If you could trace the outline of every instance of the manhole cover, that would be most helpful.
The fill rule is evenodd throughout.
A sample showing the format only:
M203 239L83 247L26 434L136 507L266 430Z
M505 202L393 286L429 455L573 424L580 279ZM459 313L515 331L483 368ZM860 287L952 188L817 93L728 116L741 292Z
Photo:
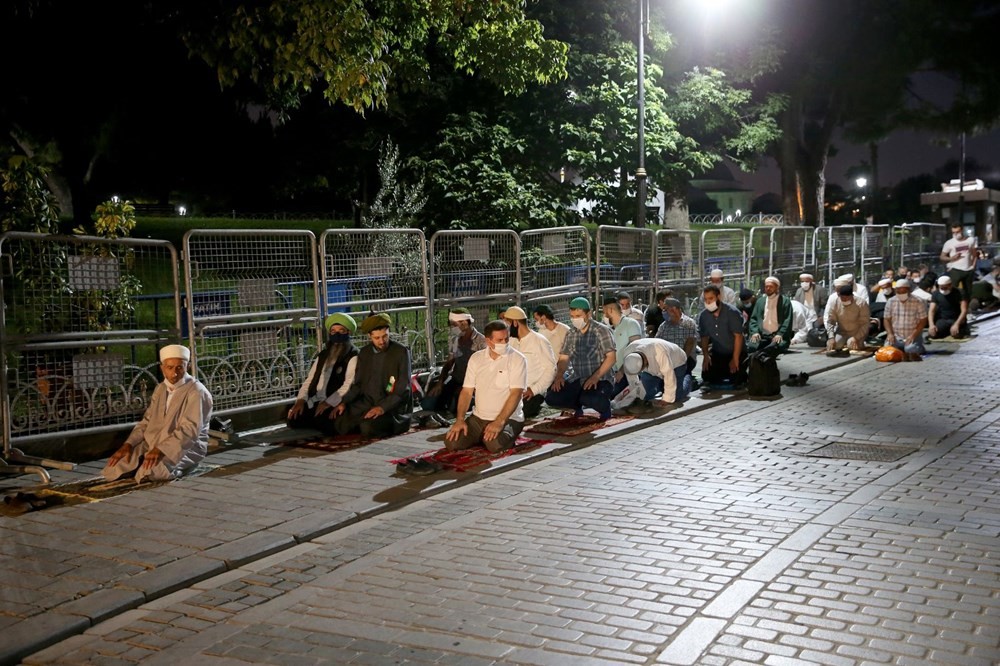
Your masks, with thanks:
M817 457L874 461L896 461L918 450L918 447L909 447L893 445L885 445L866 443L834 442L813 450L805 455Z

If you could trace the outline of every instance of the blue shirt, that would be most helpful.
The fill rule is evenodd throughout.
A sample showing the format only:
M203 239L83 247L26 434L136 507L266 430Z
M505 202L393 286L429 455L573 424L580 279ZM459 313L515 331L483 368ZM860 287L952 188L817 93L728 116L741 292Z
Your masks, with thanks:
M743 335L743 319L738 310L721 302L718 310L714 313L704 310L700 313L698 321L699 336L703 338L707 336L710 340L712 353L720 355L733 354L736 334Z

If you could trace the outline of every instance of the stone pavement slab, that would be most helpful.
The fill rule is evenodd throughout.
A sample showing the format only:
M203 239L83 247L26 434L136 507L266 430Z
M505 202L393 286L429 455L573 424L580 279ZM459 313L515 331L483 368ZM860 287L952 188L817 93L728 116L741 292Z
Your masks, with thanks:
M641 419L543 447L526 456L497 461L484 471L413 479L396 477L386 460L433 448L433 431L413 433L366 447L332 454L274 446L225 449L230 464L207 475L104 501L0 520L0 550L17 564L5 590L55 590L60 579L78 579L81 584L43 598L0 596L0 610L20 621L5 626L0 663L14 661L115 614L148 603L223 572L241 576L178 602L179 610L148 628L195 632L278 602L290 592L332 575L340 581L373 552L393 553L416 538L423 556L387 558L384 572L336 593L338 615L351 594L359 595L354 617L412 618L404 609L441 590L442 579L421 590L423 575L448 562L465 580L436 604L442 620L417 627L418 632L454 631L457 618L491 609L490 621L461 623L470 636L509 643L515 663L541 663L562 653L610 659L654 658L669 637L703 609L721 620L742 616L743 603L797 562L792 556L821 544L828 531L879 496L869 485L900 466L808 458L808 448L842 438L934 445L956 429L956 423L985 414L995 391L964 410L949 404L927 416L946 416L946 423L912 423L912 415L889 425L910 425L906 435L886 437L870 418L840 418L843 400L830 398L850 382L850 400L872 401L898 390L897 381L917 391L930 363L893 367L804 353L781 358L783 373L808 371L813 377L807 387L784 389L785 399L776 402L697 397L659 417ZM439 659L464 653L438 638L412 636L408 628L405 642L410 649L431 650ZM128 643L132 661L172 647L148 640ZM354 645L355 654L376 654L393 643L381 634L369 649ZM158 525L135 526L133 517L155 509ZM664 584L660 574L664 561L676 569L677 583ZM399 571L415 573L407 593L400 595ZM322 547L292 556L297 544L314 540ZM415 499L430 500L410 507L405 523L393 518ZM735 443L728 434L738 422L746 438ZM483 659L504 659L491 649L476 647ZM372 591L384 588L386 604L373 603ZM833 517L839 502L846 502L852 512ZM449 547L436 549L432 538L447 536ZM567 548L565 540L586 540L590 546ZM718 622L700 622L694 639ZM223 659L246 658L248 645ZM681 460L670 449L671 443L685 446ZM246 568L267 558L274 567ZM76 641L80 657L91 643ZM721 470L716 463L730 455L729 465ZM466 536L451 544L453 529ZM471 518L488 513L487 525Z

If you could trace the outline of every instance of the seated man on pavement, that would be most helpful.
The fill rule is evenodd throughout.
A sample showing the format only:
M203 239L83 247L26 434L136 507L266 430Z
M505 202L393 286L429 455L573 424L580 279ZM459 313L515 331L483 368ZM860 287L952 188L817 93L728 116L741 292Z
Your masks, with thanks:
M534 307L533 314L536 329L539 333L548 339L552 347L554 353L557 359L563 347L566 337L570 330L568 325L564 323L556 321L554 313L552 309L549 305L544 304Z
M328 335L326 345L317 355L299 391L295 402L288 412L286 422L289 428L312 428L327 434L334 433L332 416L333 410L340 402L353 382L358 352L350 337L358 329L355 320L347 313L335 313L325 317L324 324Z
M526 360L528 376L526 386L523 393L523 412L525 418L533 418L538 415L544 402L545 395L555 375L556 358L548 339L539 333L530 329L527 323L527 316L524 310L517 306L511 306L502 313L503 319L509 324L510 332L509 345L524 356Z
M826 289L822 286L815 283L814 276L809 273L801 273L799 277L799 286L791 300L804 304L806 310L806 314L808 326L812 326L813 322L821 320L828 297Z
M630 293L626 291L620 291L615 294L615 298L619 304L622 316L630 318L636 321L640 327L641 332L644 327L644 313L633 306Z
M624 358L623 351L628 344L642 337L641 325L635 320L624 315L618 301L614 298L605 299L603 307L604 319L612 326L616 355L616 360L612 368L617 374L620 370ZM626 380L619 376L620 381L616 382L614 389L615 394L624 388Z
M825 322L828 339L826 348L828 353L839 352L845 349L851 351L863 349L868 335L871 322L869 304L856 296L850 285L844 284L839 287L836 295L838 300L828 309Z
M655 336L664 318L664 303L667 299L672 297L672 290L666 289L657 292L655 296L655 303L649 306L644 313L645 327L645 332L647 336Z
M672 298L666 298L662 306L664 320L656 332L656 337L672 343L683 349L688 356L687 368L689 375L696 366L696 350L699 340L697 323L682 310L682 304L679 300Z
M408 431L411 423L412 401L410 385L410 353L406 347L390 339L389 332L391 317L384 313L370 315L362 321L361 332L369 336L369 343L362 348L358 355L354 380L339 405L334 408L335 431L339 434L359 433L365 437L382 437L399 434Z
M613 367L616 357L612 330L606 325L592 318L590 301L583 297L576 297L569 302L571 321L573 325L558 356L556 375L546 395L546 403L553 407L574 410L575 415L582 415L585 407L597 411L601 420L607 420L611 415L610 400L613 395Z
M970 328L967 321L968 303L964 293L954 287L950 276L944 275L937 279L938 290L933 293L928 312L928 329L929 337L933 339L945 338L949 336L956 339L968 337L970 333Z
M746 366L747 354L744 344L743 319L739 312L733 307L721 302L719 288L711 284L705 287L702 297L706 308L699 314L698 325L702 355L702 370L703 390L724 387L738 388L744 386L747 380Z
M660 338L643 338L628 345L624 351L624 361L620 374L625 380L625 386L612 401L612 408L635 414L644 413L653 409L656 396L661 395L655 406L665 406L683 401L691 391L692 379L688 369L687 355L681 347Z
M181 345L167 345L159 351L160 367L164 379L154 390L148 407L142 419L134 428L123 444L109 459L101 474L108 482L133 473L137 483L143 480L158 481L175 479L193 470L206 456L208 448L208 433L213 407L213 399L207 387L187 373L191 350Z
M739 308L740 302L737 294L731 287L724 285L724 272L720 269L714 269L710 272L709 279L709 284L715 286L719 289L721 302L728 304L735 308ZM704 306L704 300L702 299L702 306ZM702 292L702 297L704 296L704 292Z
M792 338L793 310L790 298L780 292L780 281L775 276L768 276L764 282L764 298L758 298L748 322L749 343L748 348L750 353L771 344L769 353L779 354L787 351Z
M462 450L481 444L493 454L513 447L524 423L522 396L527 384L527 369L525 357L508 345L509 332L506 323L498 320L487 324L484 330L487 348L473 354L470 359L463 387L459 395L456 420L446 435L445 445L448 450ZM471 415L466 415L474 396L475 406Z
M466 366L472 354L485 348L484 336L474 327L474 318L467 308L457 307L451 309L448 316L449 328L448 349L449 355L442 367L440 374L428 388L427 394L420 403L422 408L440 413L454 411L458 392L463 384Z
M887 302L884 314L884 324L886 332L886 344L897 347L903 351L907 360L920 361L925 350L923 339L923 332L927 324L927 306L922 300L910 296L911 283L902 278L894 283L895 295Z

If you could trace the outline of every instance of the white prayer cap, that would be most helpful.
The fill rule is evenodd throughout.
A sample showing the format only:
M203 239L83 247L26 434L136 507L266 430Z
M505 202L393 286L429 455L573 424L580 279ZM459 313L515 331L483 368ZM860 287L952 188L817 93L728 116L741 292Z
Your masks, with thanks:
M901 288L910 289L912 286L911 282L907 279L904 278L896 281L893 286L897 290Z
M184 345L168 345L160 349L159 354L160 361L163 362L168 359L179 358L185 361L189 361L191 354L189 349Z
M764 280L764 284L772 283L779 287L780 287L780 281L777 277L773 276L769 276Z
M642 355L636 352L627 354L623 362L623 369L626 374L633 375L637 375L642 371L644 363L644 359Z
M510 320L527 320L527 314L520 306L510 306L500 315L503 317Z
M878 283L878 288L884 288L892 286L892 279L887 277L882 279Z
M799 275L799 279L802 280L810 280L810 281L814 280L814 276L811 274L807 273L803 273Z
M843 281L845 283L850 283L854 281L854 275L852 274L844 274L840 276L836 279Z
M722 270L720 269L713 269L710 274L710 278L714 279L717 278L723 278L724 274Z
M950 277L946 275L941 275L937 280L937 285L949 285L953 282Z
M834 280L834 286L837 287L849 284L849 280L844 279L844 278L845 277L841 276Z

